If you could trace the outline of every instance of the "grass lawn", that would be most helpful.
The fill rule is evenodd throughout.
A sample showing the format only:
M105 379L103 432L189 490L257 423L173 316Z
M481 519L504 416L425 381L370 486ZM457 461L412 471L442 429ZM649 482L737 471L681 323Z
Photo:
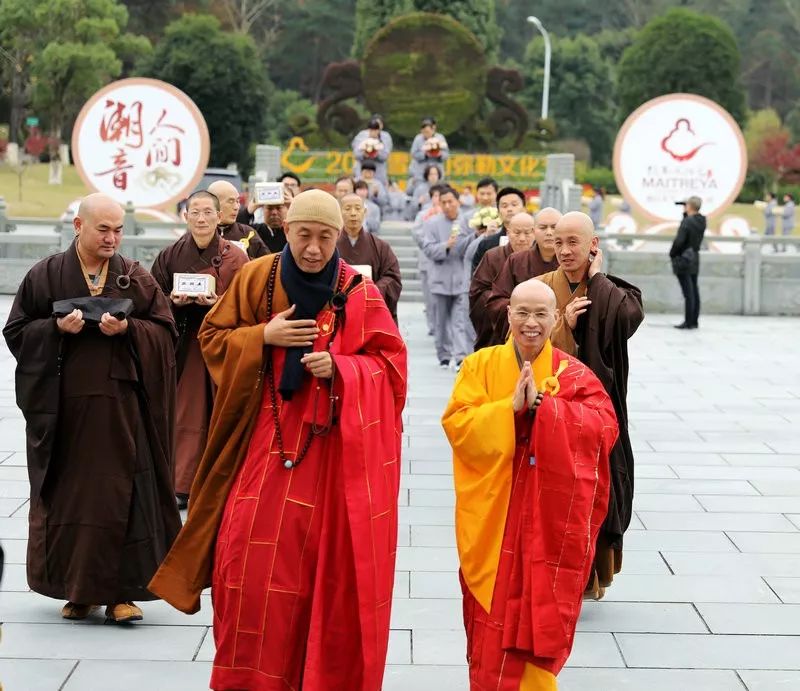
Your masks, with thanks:
M0 165L0 196L4 198L8 207L7 214L12 217L30 217L57 218L64 212L72 201L86 195L88 191L79 177L75 168L71 166L64 166L63 185L48 185L49 164L36 164L27 166L22 176L22 186L20 199L19 178L16 171L5 165Z

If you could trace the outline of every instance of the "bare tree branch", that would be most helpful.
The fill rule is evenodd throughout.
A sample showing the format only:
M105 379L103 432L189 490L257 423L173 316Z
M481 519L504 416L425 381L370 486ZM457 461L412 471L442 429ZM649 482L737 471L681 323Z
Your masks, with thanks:
M254 23L269 9L277 4L277 0L222 0L222 3L230 20L232 26L237 32L245 34L249 33Z

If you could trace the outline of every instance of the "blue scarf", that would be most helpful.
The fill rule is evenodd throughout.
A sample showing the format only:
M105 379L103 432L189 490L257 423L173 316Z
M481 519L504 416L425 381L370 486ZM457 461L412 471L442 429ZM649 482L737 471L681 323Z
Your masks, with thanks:
M330 300L334 293L339 273L339 254L337 249L327 265L319 273L305 273L298 267L287 244L282 251L280 259L280 279L288 297L290 305L296 305L292 319L316 319L317 315ZM279 387L279 392L284 400L290 400L295 392L302 386L305 369L301 361L302 357L313 350L312 346L287 348L285 361Z

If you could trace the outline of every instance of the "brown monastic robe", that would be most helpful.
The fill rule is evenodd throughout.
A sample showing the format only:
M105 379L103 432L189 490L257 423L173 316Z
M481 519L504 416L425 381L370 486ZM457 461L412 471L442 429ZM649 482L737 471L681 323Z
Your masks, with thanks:
M508 332L507 308L510 301L511 292L519 284L527 280L558 269L558 262L554 254L550 261L543 259L538 247L534 244L530 250L522 252L512 253L508 258L492 284L491 290L485 306L485 317L492 326L492 335L491 342L487 345L499 345L505 342Z
M270 250L264 243L255 229L248 225L236 222L226 226L218 226L218 231L221 237L227 240L241 243L245 246L248 256L253 259L269 254Z
M151 275L134 261L115 255L109 260L107 281L100 297L132 299L134 306L125 335L109 337L87 323L77 335L59 333L52 312L53 301L90 296L74 245L37 263L23 279L3 333L16 362L16 395L26 420L28 470L31 486L27 575L30 589L45 595L84 604L112 604L132 600L156 599L146 588L149 580L166 554L181 526L172 486L172 430L175 396L175 327L169 304Z
M475 350L488 346L492 344L492 323L487 318L486 304L489 298L493 281L500 272L512 251L510 244L492 248L484 254L472 277L469 292L470 318L476 333Z
M572 293L569 282L561 268L538 278L554 290L561 315L569 301L576 297L586 295L592 302L587 312L579 317L575 331L571 331L564 318L560 316L550 338L554 346L576 356L589 366L602 383L613 402L619 425L619 437L610 455L610 472L611 482L608 514L598 538L595 560L595 568L588 587L596 591L598 587L607 587L621 568L623 536L631 521L634 486L634 460L627 423L627 384L629 365L627 343L644 319L641 291L619 278L599 273L590 279L583 279Z
M213 384L205 366L197 337L200 326L210 308L197 304L191 304L181 307L171 304L179 335L176 352L177 370L177 408L175 434L176 443L175 460L175 493L188 495L196 470L205 446L213 402ZM172 293L174 273L192 273L209 274L215 276L217 296L222 295L238 270L248 261L247 255L237 246L218 236L204 249L198 248L191 233L187 232L173 244L160 252L153 265L152 274L167 297Z
M402 282L398 259L388 243L372 234L362 230L354 246L345 231L341 232L337 243L337 247L340 257L350 265L369 265L372 270L372 279L382 296L393 318L397 323L397 305L402 289Z

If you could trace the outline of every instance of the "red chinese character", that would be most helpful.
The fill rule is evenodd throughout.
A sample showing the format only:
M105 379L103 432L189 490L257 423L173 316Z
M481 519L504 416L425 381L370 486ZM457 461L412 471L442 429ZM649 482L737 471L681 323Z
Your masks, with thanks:
M133 168L133 165L128 163L127 158L127 152L120 146L117 152L113 157L113 167L105 171L95 173L95 175L104 175L113 174L112 183L117 189L126 190L127 188L128 177L127 170Z
M100 136L103 141L121 142L126 146L133 148L138 148L142 146L143 142L142 117L142 102L134 102L129 110L125 103L107 100L105 106L106 110L100 125Z
M160 138L156 139L150 146L145 162L148 168L159 163L170 163L175 166L181 166L181 139L173 137L168 139Z
M149 134L153 134L157 129L162 128L166 128L175 130L181 133L181 134L185 134L185 130L180 127L179 126L167 123L164 123L167 113L166 109L162 109L162 112L155 126L150 130Z

